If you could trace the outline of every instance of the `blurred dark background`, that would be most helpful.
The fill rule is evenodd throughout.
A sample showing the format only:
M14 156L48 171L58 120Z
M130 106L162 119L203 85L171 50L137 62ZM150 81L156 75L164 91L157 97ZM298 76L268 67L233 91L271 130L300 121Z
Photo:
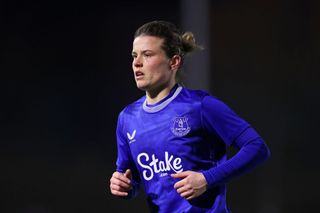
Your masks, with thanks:
M109 179L115 168L116 152L115 130L118 113L127 105L144 94L135 87L131 69L131 51L133 34L136 28L148 21L159 19L171 21L181 26L186 15L182 9L185 1L150 1L144 0L128 1L57 1L0 1L1 44L0 77L1 100L0 109L0 182L1 198L0 213L50 213L91 212L95 213L110 212L148 212L143 193L136 199L128 201L113 197L108 190ZM228 202L234 213L284 213L317 212L320 173L318 165L319 135L320 82L318 77L320 52L319 1L290 0L217 0L208 2L208 42L204 52L209 55L209 92L223 100L241 116L253 125L264 138L272 153L270 160L253 172L229 183ZM196 6L200 1L193 1Z

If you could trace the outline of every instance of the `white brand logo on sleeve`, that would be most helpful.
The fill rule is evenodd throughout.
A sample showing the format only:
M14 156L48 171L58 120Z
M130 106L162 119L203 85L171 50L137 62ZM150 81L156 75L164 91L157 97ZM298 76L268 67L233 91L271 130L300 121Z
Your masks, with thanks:
M165 160L163 161L159 160L155 155L156 154L152 154L151 159L147 153L140 153L137 157L137 161L139 165L143 168L142 174L145 180L151 180L155 174L162 172L161 176L166 176L168 171L173 171L177 173L179 173L183 171L183 169L181 163L181 158L177 157L175 159L173 155L170 155L170 157L168 152L165 152Z
M134 139L136 132L136 130L135 130L131 133L133 134L131 134L127 132L127 136L130 141L128 142L130 143L135 142L135 139Z

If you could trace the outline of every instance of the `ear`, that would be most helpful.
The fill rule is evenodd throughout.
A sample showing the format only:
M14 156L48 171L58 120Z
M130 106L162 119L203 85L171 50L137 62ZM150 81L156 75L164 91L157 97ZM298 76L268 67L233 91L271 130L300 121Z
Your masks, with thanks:
M171 70L176 71L178 70L181 64L181 56L179 55L174 55L170 60L170 66Z

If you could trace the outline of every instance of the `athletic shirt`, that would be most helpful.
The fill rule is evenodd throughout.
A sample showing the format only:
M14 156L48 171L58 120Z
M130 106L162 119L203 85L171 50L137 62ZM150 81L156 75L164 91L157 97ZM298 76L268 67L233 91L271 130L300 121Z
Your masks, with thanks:
M229 180L250 170L263 161L269 156L269 151L264 142L248 123L238 116L223 102L203 91L197 90L190 90L176 85L167 97L154 105L148 105L145 96L123 109L119 115L116 133L118 146L117 171L123 173L128 169L132 170L133 177L132 182L133 188L128 197L134 197L142 181L151 213L152 212L161 212L166 213L199 212L230 213L226 203L226 184ZM200 196L189 201L179 195L174 187L175 183L181 179L171 177L171 173L177 173L190 170L203 173L208 184L206 192ZM231 159L227 161L226 147L232 145L241 150Z

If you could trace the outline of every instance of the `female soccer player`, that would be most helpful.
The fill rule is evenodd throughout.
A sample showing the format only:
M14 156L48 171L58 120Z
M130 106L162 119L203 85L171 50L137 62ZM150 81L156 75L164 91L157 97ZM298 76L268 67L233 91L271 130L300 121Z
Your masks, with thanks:
M178 81L184 59L187 53L191 52L197 48L193 34L189 32L183 34L171 23L163 21L153 21L143 25L135 31L132 53L133 60L132 67L137 87L146 92L145 96L123 109L118 118L117 132L118 157L116 163L117 167L110 180L110 190L113 195L130 198L135 196L141 182L143 183L149 206L151 212L201 212L224 213L230 212L226 203L226 183L238 176L247 173L269 157L269 149L259 135L248 123L238 116L223 102L203 91L190 90L180 85ZM239 151L231 158L227 160L226 151L226 146L235 146Z

